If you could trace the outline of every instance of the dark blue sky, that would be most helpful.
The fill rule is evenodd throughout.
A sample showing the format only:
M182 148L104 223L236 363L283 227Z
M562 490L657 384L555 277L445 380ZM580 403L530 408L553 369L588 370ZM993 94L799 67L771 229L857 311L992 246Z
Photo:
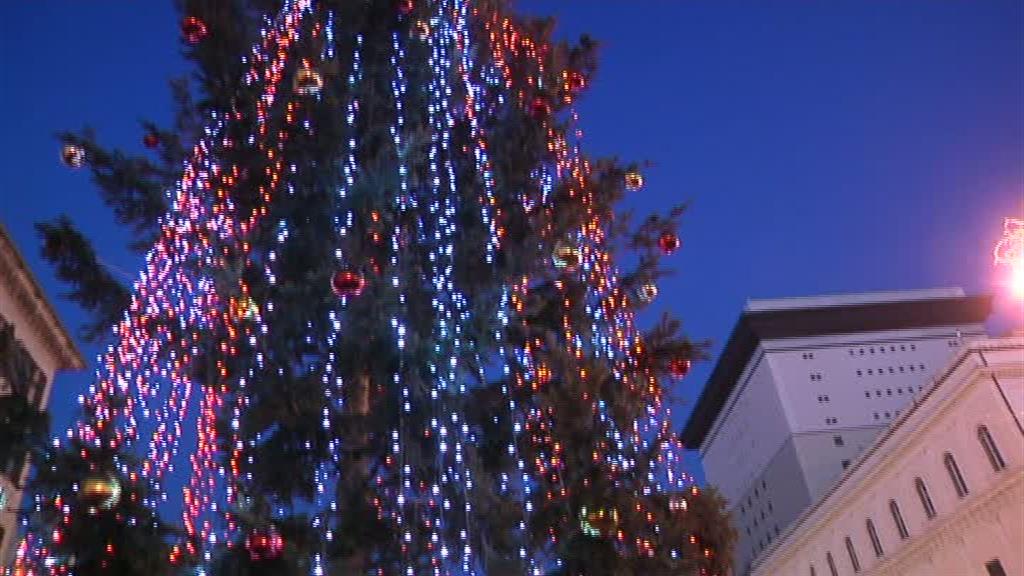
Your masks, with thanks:
M518 3L524 11L557 16L561 35L572 38L586 31L603 43L601 69L581 107L589 152L651 162L646 187L627 203L641 214L687 200L693 205L681 231L685 248L670 260L679 272L661 283L662 295L650 315L671 307L694 337L713 339L716 355L747 298L958 285L974 293L996 289L991 253L1004 217L1024 212L1024 4L1016 0L827 1L627 0L529 0ZM171 107L165 80L187 70L178 55L177 20L170 1L44 0L6 4L0 12L0 109L6 111L0 154L0 218L21 246L49 296L63 292L39 256L31 223L67 212L94 238L105 262L132 273L140 263L120 248L123 232L118 230L83 172L70 171L59 163L54 132L91 125L104 143L141 150L139 118L168 121ZM85 374L60 377L52 402L58 430L64 428L74 399L90 380ZM698 366L678 391L693 402L712 365ZM992 328L1001 330L1013 323L1011 304L1002 299ZM82 314L59 298L55 304L69 326L77 327Z

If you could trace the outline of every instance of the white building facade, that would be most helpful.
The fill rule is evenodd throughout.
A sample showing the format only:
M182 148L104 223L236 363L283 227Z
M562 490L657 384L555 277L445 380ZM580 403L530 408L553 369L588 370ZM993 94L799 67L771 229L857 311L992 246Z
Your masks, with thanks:
M856 574L875 576L1003 576L1024 574L1024 349L1024 337L974 341L964 348L940 371L917 404L910 407L862 455L820 501L805 512L757 561L752 574L759 576L844 576Z
M820 498L864 448L925 391L928 379L964 343L984 336L983 322L991 310L990 297L965 295L961 288L750 301L744 310L684 430L683 442L699 450L707 478L726 497L739 536L734 563L736 574L748 574L754 561L802 512Z
M23 393L33 408L44 410L49 402L54 376L62 370L80 369L84 367L82 358L5 229L0 225L0 328L8 332L13 327L14 341L4 348L0 363L19 362L26 381L12 382L0 374L0 396ZM18 534L18 511L21 505L22 493L28 470L26 458L17 456L6 462L0 462L0 563L5 566L12 557Z

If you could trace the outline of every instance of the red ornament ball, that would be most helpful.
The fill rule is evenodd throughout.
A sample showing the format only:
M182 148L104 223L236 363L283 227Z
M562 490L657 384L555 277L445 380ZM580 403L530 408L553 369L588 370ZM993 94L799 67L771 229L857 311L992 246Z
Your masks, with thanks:
M585 87L586 81L585 77L579 71L565 71L566 88L569 90L574 92L582 89Z
M82 146L72 143L67 143L62 146L61 153L61 159L66 166L73 168L78 168L83 165L86 157L86 151Z
M335 294L342 297L348 297L359 296L365 287L366 281L362 275L353 271L345 270L336 272L331 279L331 287Z
M644 184L644 180L642 175L639 171L631 170L624 175L624 180L625 188L630 191L635 191L642 188Z
M277 530L272 527L264 529L255 529L248 534L245 541L245 547L253 561L273 560L279 557L283 551L284 546L284 542L283 538Z
M401 14L406 15L410 14L414 8L414 0L399 0L399 10Z
M550 115L552 110L550 104L542 97L538 96L533 99L530 106L530 112L535 118L542 119Z
M198 43L204 39L208 32L205 22L200 18L193 16L187 16L182 20L181 27L182 36L186 42L193 45Z
M658 242L659 247L665 255L669 255L676 251L681 245L681 241L677 235L671 232L665 232L659 237Z
M670 374L675 378L683 378L689 373L692 364L689 359L681 358L677 358L670 361L668 368Z
M153 149L158 146L160 141L159 136L153 132L149 132L144 135L143 140L143 144L148 148Z

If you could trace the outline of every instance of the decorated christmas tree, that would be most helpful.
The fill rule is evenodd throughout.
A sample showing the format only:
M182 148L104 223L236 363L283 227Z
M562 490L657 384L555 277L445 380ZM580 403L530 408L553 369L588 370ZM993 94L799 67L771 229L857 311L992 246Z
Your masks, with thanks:
M182 2L181 33L197 82L172 82L178 108L174 127L143 126L148 158L107 151L88 133L62 134L62 159L70 166L87 168L119 220L134 231L133 246L145 254L145 266L131 287L121 287L68 218L40 225L45 256L74 288L70 296L95 314L87 333L106 344L78 423L37 461L36 493L14 570L19 575L301 574L680 575L727 573L733 538L720 499L686 476L669 415L671 381L683 377L702 352L667 318L645 333L634 324L635 312L656 297L662 258L679 248L680 208L631 226L613 212L626 193L643 193L640 167L583 155L574 105L595 73L595 43L584 37L575 46L552 40L552 23L517 18L502 0L233 0Z

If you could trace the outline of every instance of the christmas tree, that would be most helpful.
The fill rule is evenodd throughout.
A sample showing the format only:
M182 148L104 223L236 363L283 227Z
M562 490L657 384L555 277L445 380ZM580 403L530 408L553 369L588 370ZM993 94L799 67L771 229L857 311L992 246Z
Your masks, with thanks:
M618 200L644 186L639 167L583 155L574 104L595 72L595 43L584 37L575 46L552 40L552 22L518 19L501 0L244 0L182 2L182 40L199 82L174 81L178 120L170 129L144 124L145 159L105 150L89 132L61 134L65 164L87 168L120 222L132 228L146 265L130 288L120 286L68 218L40 225L44 254L73 287L71 297L96 315L87 335L107 343L78 423L39 460L34 503L14 570L17 575L286 574L527 574L536 575L725 574L733 540L720 497L691 485L670 423L668 389L702 353L669 318L643 334L634 323L635 311L655 298L662 257L678 249L679 208L633 227L613 214ZM616 267L619 253L633 256L628 272ZM168 519L180 505L181 522Z

